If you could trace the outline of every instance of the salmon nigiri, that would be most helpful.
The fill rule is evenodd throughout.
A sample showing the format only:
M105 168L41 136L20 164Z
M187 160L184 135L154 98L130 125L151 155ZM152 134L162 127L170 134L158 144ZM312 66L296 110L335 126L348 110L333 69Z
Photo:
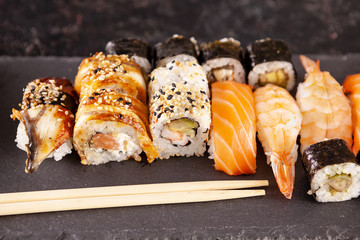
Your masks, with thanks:
M360 74L354 74L346 77L345 81L343 85L345 92L350 94L349 98L350 98L352 110L352 115L353 135L353 142L352 151L355 155L355 157L358 153L360 149Z
M329 72L320 72L319 61L315 62L305 56L300 56L300 60L308 74L304 82L299 84L296 96L297 101L303 116L302 128L300 133L301 137L301 149L302 153L309 145L328 139L340 138L346 141L349 146L352 146L352 130L351 109L350 104L344 93L342 88L338 82L331 76Z
M217 82L212 84L212 128L209 151L210 157L214 159L215 165L215 169L222 171L230 175L249 174L256 173L256 118L254 108L254 100L251 87L248 85L231 81L226 81L222 82Z
M295 172L295 163L297 159L297 151L298 147L296 142L301 126L302 116L296 102L286 89L270 84L269 84L264 87L258 88L255 92L255 105L257 121L258 136L264 149L268 164L271 164L279 189L284 196L289 199L291 198L294 186Z

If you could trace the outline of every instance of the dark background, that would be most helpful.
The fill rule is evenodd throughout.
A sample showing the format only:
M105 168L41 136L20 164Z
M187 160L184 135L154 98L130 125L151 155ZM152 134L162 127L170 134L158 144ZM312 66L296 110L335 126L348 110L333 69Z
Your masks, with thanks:
M53 55L58 56L87 56L91 53L102 50L108 39L130 37L138 37L148 41L153 44L166 38L175 33L196 37L199 42L210 41L224 37L234 37L241 41L244 46L257 39L268 37L284 39L290 44L294 53L341 54L360 52L360 8L357 0L307 0L299 1L277 0L254 1L248 0L205 1L195 0L178 0L174 1L156 0L146 0L132 1L128 0L112 1L101 0L97 1L63 0L50 1L46 0L31 1L23 0L0 0L0 55L23 56Z

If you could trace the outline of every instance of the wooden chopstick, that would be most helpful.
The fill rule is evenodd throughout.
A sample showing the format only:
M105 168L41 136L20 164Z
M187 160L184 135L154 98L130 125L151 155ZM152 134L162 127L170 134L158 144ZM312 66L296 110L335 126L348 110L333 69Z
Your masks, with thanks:
M143 194L158 193L180 192L195 191L214 190L237 189L256 187L268 186L268 180L229 180L227 181L208 181L188 182L166 183L147 184L104 187L84 188L72 189L56 190L36 191L26 192L6 193L0 194L0 204L11 203L28 202L52 200L90 198L112 196Z
M75 198L52 200L26 202L4 203L0 204L0 216L33 213L74 210L87 209L116 207L135 206L147 205L164 204L184 203L195 202L202 202L241 198L266 195L264 190L214 190L202 191L171 192L154 193L130 195L122 195L97 197Z

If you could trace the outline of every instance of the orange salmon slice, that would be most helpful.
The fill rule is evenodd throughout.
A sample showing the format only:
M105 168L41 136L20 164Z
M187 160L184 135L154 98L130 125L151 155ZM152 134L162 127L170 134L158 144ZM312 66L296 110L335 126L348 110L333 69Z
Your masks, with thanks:
M256 171L256 117L254 107L254 99L251 87L248 85L231 81L225 81L223 82L217 82L212 84L212 124L213 129L212 135L212 139L214 146L214 155L215 169L222 171L230 175L249 174L254 174Z

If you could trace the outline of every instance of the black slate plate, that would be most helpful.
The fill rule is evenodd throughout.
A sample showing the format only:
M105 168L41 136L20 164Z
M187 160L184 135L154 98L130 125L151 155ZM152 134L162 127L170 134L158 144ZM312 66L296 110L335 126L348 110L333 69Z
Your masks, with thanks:
M295 188L292 201L285 199L279 191L269 166L266 166L264 152L258 143L257 171L256 175L231 177L213 169L212 162L207 157L175 158L155 162L150 165L142 165L132 160L121 163L111 163L99 166L82 166L76 153L66 157L59 163L51 159L44 161L37 172L31 175L24 172L26 154L17 148L14 142L17 124L10 119L11 108L16 107L22 96L22 90L27 82L39 77L50 76L68 77L73 80L81 58L52 57L22 58L0 57L0 77L1 102L0 129L2 138L0 148L0 193L11 192L120 185L167 182L210 180L253 179L268 179L271 185L266 188L266 196L253 198L201 203L147 206L46 213L0 217L0 239L106 239L173 238L188 239L193 237L204 238L352 238L360 237L360 228L359 199L338 203L320 204L306 194L309 184L300 161L296 162L296 175ZM359 72L360 54L341 56L310 56L321 60L321 69L330 71L335 78L342 82L346 75ZM298 73L298 79L303 80L304 72L296 56L294 60Z

